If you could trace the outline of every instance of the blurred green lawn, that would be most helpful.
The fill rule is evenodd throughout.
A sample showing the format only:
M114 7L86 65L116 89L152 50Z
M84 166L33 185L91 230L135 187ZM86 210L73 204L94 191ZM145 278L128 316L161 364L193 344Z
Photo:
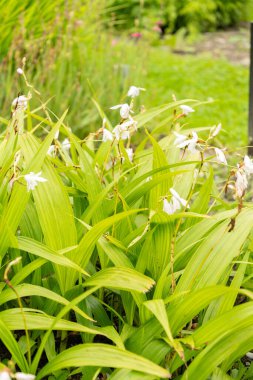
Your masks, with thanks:
M192 116L190 121L193 127L210 126L221 122L223 126L223 141L229 145L234 147L238 147L247 144L248 91L248 78L249 72L248 68L239 65L235 66L224 59L213 59L211 55L199 55L195 56L187 55L174 55L159 46L151 49L149 56L145 64L146 68L144 83L140 83L148 90L141 98L147 107L169 102L174 94L178 100L188 98L196 99L202 101L213 99L213 103L205 104L196 109L196 113Z

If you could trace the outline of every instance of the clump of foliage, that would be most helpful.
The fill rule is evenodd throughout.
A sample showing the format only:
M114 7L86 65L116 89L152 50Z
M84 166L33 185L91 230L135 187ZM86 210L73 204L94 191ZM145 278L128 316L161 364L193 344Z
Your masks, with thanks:
M26 0L18 3L14 1L4 1L0 3L0 12L2 16L2 23L0 27L0 55L2 62L0 77L1 86L5 88L0 95L0 102L3 115L9 115L9 98L18 96L16 89L21 87L21 92L25 90L23 83L17 79L13 82L12 78L16 67L21 65L23 57L27 57L26 70L35 85L40 88L44 95L50 100L50 105L59 115L69 108L68 118L77 134L85 129L87 134L97 125L98 117L90 97L94 98L101 104L111 104L116 97L120 98L122 92L127 90L128 82L132 80L136 82L141 70L141 62L147 53L138 54L138 47L133 43L127 44L123 41L116 40L110 31L105 32L104 24L101 20L101 14L104 14L104 1L98 0L73 1L68 2L55 0L51 2L45 1L30 1ZM82 108L78 107L81 102Z
M136 99L145 90L134 86L130 88L128 94L130 101L113 107L111 114L119 112L117 125L113 126L104 111L95 103L102 119L102 127L81 141L65 122L66 112L58 119L43 102L34 109L30 108L31 97L39 96L20 67L17 72L24 78L30 92L13 100L11 121L0 119L7 127L1 138L0 161L1 188L0 192L1 212L0 224L1 270L0 324L1 358L0 376L4 379L12 378L29 380L47 378L53 379L82 378L86 380L100 378L116 380L126 379L172 379L207 380L209 376L244 379L252 377L253 365L243 365L242 357L253 348L252 310L252 242L253 214L252 203L245 202L248 182L253 171L253 164L249 157L239 158L237 166L228 165L224 152L219 145L220 125L212 127L207 138L203 139L185 123L185 118L192 118L199 103L193 100L177 101L138 113ZM163 122L157 125L156 118L163 115ZM218 180L213 172L220 168Z
M151 27L155 22L160 21L165 28L167 32L173 33L182 28L191 33L212 31L229 27L237 26L239 22L251 19L248 12L252 13L252 5L250 0L237 0L233 1L229 0L209 0L205 1L195 0L170 0L166 1L162 0L132 0L128 1L120 0L111 0L108 4L108 9L114 16L116 26L122 28L138 26L142 28Z

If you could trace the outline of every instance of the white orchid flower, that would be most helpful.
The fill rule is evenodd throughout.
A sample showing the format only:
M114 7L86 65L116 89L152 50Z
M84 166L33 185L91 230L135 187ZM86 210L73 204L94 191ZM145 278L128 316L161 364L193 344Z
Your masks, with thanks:
M13 109L15 110L19 109L26 110L28 105L28 102L29 98L23 95L21 95L19 96L13 100L12 105Z
M236 173L235 172L236 180L235 185L236 191L236 195L240 198L242 198L244 194L246 189L247 189L248 183L246 174L244 170L238 169Z
M35 379L35 375L31 374L21 373L23 372L17 372L15 375L16 380L33 380Z
M166 200L165 198L163 201L163 211L170 215L171 215L175 213L177 209L174 206L172 201L168 202L167 198Z
M111 141L113 141L113 135L108 129L104 128L103 129L102 141L104 142Z
M213 137L217 136L219 133L222 127L222 125L220 122L218 125L211 128L210 132L210 136Z
M130 133L129 128L132 127L136 130L137 126L137 122L131 117L127 120L120 124L115 127L112 132L116 139L117 140L125 140L130 138Z
M183 112L183 113L186 117L189 113L195 112L195 111L192 107L185 105L181 105L180 107Z
M217 148L214 148L217 160L217 161L226 165L227 165L227 161L224 153L221 149Z
M120 115L122 118L123 119L128 119L131 110L129 105L126 103L124 104L120 104L112 107L109 109L120 109Z
M131 148L126 148L126 152L128 156L130 162L133 162L133 155L134 157L133 149Z
M65 138L62 143L62 148L66 150L69 150L71 146L70 142L68 138Z
M127 94L128 96L133 98L139 96L140 92L141 91L145 91L145 89L143 88L138 87L134 86L131 86L129 89L129 90Z
M173 196L179 203L185 207L187 206L187 201L179 196L179 194L172 188L170 188L170 191Z
M27 183L27 191L34 190L35 188L38 184L38 182L45 182L48 180L42 177L41 176L41 172L40 172L36 174L34 172L30 172L30 173L25 175L24 177Z
M173 132L176 137L175 142L174 140L174 145L176 145L180 144L186 140L187 140L187 136L180 134L176 132Z
M250 157L246 155L244 158L244 169L247 175L253 174L253 164L252 160L249 158Z
M116 126L113 130L113 134L115 137L117 141L129 139L130 137L130 133L127 128L127 124L126 126L125 123L123 123L121 124Z
M11 380L11 377L8 371L6 370L4 370L0 372L0 380Z
M166 198L163 201L163 211L170 215L175 213L175 212L181 208L181 205L185 207L187 206L187 201L179 196L179 194L172 188L170 188L170 191L172 195L171 201L169 203Z
M192 138L190 139L188 139L182 142L177 145L178 148L183 148L187 147L190 152L192 153L196 153L197 151L196 147L197 145L198 140L198 136L196 132L194 131L192 131Z

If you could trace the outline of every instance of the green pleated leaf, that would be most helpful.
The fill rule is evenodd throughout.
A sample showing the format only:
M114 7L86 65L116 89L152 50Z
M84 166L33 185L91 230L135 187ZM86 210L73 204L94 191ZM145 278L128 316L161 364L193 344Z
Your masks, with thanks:
M28 372L29 367L24 355L23 354L19 346L11 332L5 322L0 318L0 329L1 333L0 335L0 339L2 342L6 347L11 354L13 358L13 359L18 365L23 372Z
M128 380L156 380L157 378L156 376L152 375L148 375L143 373L139 373L135 371L133 371L126 369L121 369L119 370L115 370L110 376L110 380L123 380L121 379Z
M253 227L253 209L245 209L236 217L235 228L229 233L229 226L230 220L226 220L220 224L211 232L206 240L202 242L200 246L195 253L186 268L177 286L176 291L180 292L181 291L188 290L192 288L200 288L218 283L225 271L236 256L240 255L242 247Z
M93 286L106 287L124 290L131 290L141 292L146 292L150 290L155 283L152 279L140 273L133 269L127 268L122 268L117 267L113 268L110 268L102 270L92 276L86 280L85 285L88 286Z
M28 297L35 296L44 297L54 301L60 304L67 305L69 304L69 301L63 297L52 291L46 288L44 288L40 286L29 284L23 284L15 286L15 290L16 292L15 294L12 289L7 289L1 292L0 305L1 305L9 301L17 298L17 293L20 298L24 297ZM79 308L77 306L73 306L73 310L77 312L79 314L86 319L92 320L90 317Z
M117 223L125 218L138 212L143 211L143 209L136 210L131 210L120 213L107 218L98 223L91 229L86 233L80 242L78 248L76 252L76 256L78 259L82 267L86 267L91 256L95 245L100 236L108 230L112 225Z
M151 209L156 210L162 210L163 205L162 204L161 199L162 197L167 195L169 190L172 186L172 181L170 176L169 176L166 181L162 181L155 187L150 191L149 200L149 205ZM148 136L153 146L153 169L156 169L160 167L166 166L168 163L166 156L162 149L155 139L150 135L148 133ZM160 174L154 174L152 178L157 179L160 177ZM167 172L170 172L169 168Z
M24 251L28 252L45 259L49 261L50 262L69 268L71 268L85 275L89 275L86 271L81 268L80 266L63 255L45 245L34 240L26 237L21 237L21 236L17 238L17 242L14 247L16 247Z
M157 376L161 378L169 378L170 376L169 372L163 368L142 357L125 350L122 350L116 347L103 344L83 344L66 350L60 354L44 367L37 375L36 379L39 380L55 371L63 368L85 366L121 368L129 369Z
M246 328L242 328L238 330L229 329L225 335L223 335L216 340L199 353L182 376L182 380L206 380L216 367L221 363L230 355L231 360L231 364L237 359L238 359L248 351L252 349L253 329L252 325ZM233 344L234 341L237 344Z

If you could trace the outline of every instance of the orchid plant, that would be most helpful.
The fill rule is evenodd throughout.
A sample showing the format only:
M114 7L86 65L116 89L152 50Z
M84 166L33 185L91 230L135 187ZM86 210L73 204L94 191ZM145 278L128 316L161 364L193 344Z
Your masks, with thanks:
M52 122L44 102L39 109L45 113L45 119L29 108L29 95L13 100L11 119L0 142L0 201L1 207L0 230L1 274L0 291L0 349L1 355L0 380L65 379L78 377L88 380L100 378L113 380L130 379L157 380L167 378L186 380L206 380L210 378L231 378L242 373L250 380L252 365L243 365L251 356L253 336L252 323L253 305L251 256L252 252L253 214L248 185L253 171L253 160L246 155L241 156L237 165L233 166L231 156L222 147L219 138L222 131L220 123L209 129L209 136L189 126L192 117L197 117L197 101L175 101L151 110L138 112L136 99L145 89L132 85L126 94L132 100L112 108L119 111L119 121L112 126L106 111L99 110L103 118L101 128L82 139L74 134L65 122L66 113ZM156 127L156 115L165 118L163 136ZM16 73L26 79L23 67ZM29 89L36 98L33 88L29 83ZM142 142L136 139L137 130ZM228 191L232 191L233 197L228 197ZM219 177L212 174L218 169Z

